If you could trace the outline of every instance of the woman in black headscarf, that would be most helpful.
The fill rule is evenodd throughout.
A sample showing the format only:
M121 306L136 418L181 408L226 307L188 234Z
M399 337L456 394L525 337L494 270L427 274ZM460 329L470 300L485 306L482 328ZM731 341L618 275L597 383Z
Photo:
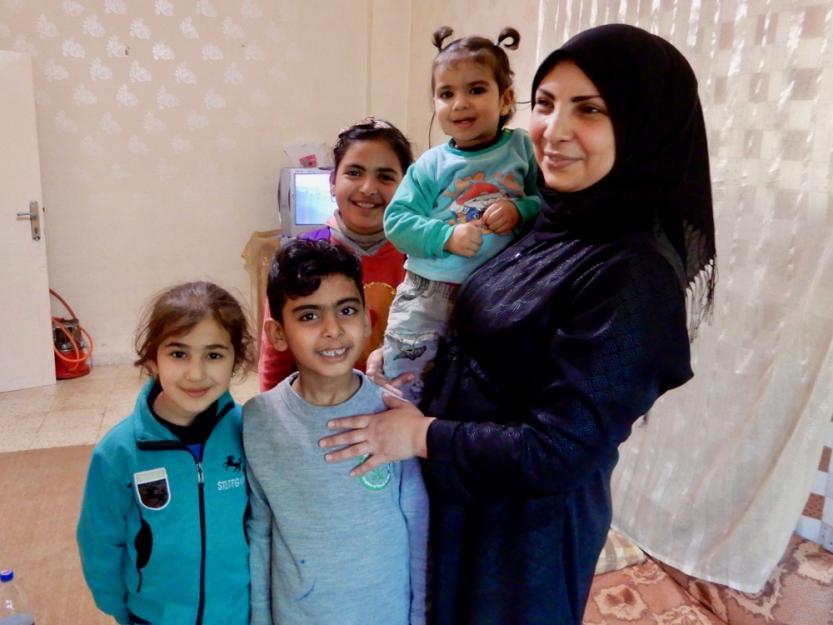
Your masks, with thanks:
M580 624L595 565L611 521L610 476L634 421L649 410L658 397L691 378L686 298L689 306L688 328L693 331L711 306L715 274L715 245L706 139L695 76L682 55L668 42L635 27L610 24L583 32L546 58L534 76L530 130L540 168L541 215L531 231L472 275L460 289L445 357L440 359L421 411L392 397L389 412L341 419L331 425L352 430L325 439L324 446L351 445L326 457L331 461L371 454L354 473L361 473L390 460L416 455L424 458L432 508L433 622L439 625Z

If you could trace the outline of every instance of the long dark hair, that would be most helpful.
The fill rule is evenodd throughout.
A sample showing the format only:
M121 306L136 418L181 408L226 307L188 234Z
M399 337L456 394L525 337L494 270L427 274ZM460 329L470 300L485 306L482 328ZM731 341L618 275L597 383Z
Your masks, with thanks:
M387 143L395 153L399 161L403 175L413 162L413 154L410 142L397 127L383 119L369 116L339 132L333 151L334 159L334 171L337 171L340 163L350 146L356 142L375 140Z

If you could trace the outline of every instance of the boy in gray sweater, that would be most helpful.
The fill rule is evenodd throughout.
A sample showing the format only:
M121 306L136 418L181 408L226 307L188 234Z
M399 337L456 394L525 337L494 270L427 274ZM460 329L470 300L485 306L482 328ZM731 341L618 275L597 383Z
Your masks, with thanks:
M266 292L274 318L267 321L267 332L276 350L290 350L299 369L275 388L250 400L244 407L243 434L251 496L251 515L248 521L251 579L251 625L423 625L425 621L425 584L428 501L417 460L386 464L359 478L351 478L343 466L326 463L317 441L331 433L326 424L332 418L383 411L382 389L353 367L370 332L369 316L364 304L360 263L346 248L323 241L295 240L280 248L271 266Z

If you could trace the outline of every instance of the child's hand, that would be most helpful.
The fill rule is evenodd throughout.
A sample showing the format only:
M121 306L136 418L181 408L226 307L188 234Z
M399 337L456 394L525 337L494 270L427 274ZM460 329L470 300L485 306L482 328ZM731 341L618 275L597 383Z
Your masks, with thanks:
M505 199L501 199L491 204L484 212L482 219L483 224L492 232L496 234L508 234L521 222L521 216L519 210L512 201Z
M445 244L445 249L454 254L466 257L471 257L475 255L482 245L481 220L478 220L455 225L451 236Z
M384 377L383 370L383 348L380 347L370 353L367 358L365 373L371 380L381 387L397 396L402 396L401 386L414 380L416 375L410 372L403 373L391 380Z

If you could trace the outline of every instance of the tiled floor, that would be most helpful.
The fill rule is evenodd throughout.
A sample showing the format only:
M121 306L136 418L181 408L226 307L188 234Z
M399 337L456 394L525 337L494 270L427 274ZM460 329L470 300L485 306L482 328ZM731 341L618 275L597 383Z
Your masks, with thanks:
M0 452L89 444L94 444L116 423L126 416L133 409L137 394L143 382L138 369L131 365L114 365L110 366L94 366L88 375L80 378L59 381L53 385L4 393L0 393ZM249 373L244 380L233 380L231 390L233 397L241 404L258 392L257 373Z

